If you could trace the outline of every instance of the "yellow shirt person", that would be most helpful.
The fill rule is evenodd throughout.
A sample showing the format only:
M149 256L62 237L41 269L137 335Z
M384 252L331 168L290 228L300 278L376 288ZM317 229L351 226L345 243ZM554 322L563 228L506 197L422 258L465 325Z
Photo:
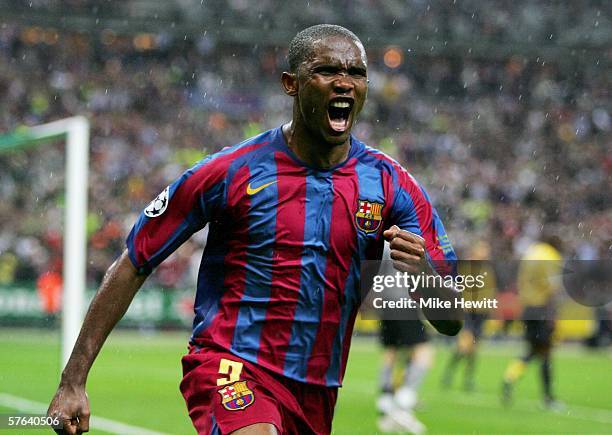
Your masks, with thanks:
M523 306L540 307L549 306L552 302L554 296L561 289L562 283L562 256L560 252L550 244L542 242L537 242L529 247L522 258L519 266L517 284L520 300Z

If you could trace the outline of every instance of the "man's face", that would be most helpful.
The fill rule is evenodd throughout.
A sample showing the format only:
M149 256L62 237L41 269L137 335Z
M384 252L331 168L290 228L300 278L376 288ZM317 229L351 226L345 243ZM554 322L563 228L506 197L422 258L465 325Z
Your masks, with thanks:
M313 55L299 66L297 77L298 87L296 96L302 119L307 129L316 137L331 145L341 145L349 139L351 129L364 104L367 93L367 69L365 53L362 45L348 38L340 37L329 37L314 42Z

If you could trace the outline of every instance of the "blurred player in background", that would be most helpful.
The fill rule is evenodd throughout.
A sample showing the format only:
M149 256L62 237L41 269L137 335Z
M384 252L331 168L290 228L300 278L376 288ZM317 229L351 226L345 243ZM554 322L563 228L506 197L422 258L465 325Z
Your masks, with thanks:
M413 409L417 403L419 389L433 363L434 353L433 347L429 342L429 337L424 324L419 318L419 309L402 309L401 314L401 319L392 320L392 311L382 312L379 337L383 348L382 361L380 375L380 394L377 400L377 409L381 415L378 421L378 427L383 432L408 431L415 433L423 433L426 428L413 414ZM405 298L408 293L407 289L397 288L387 288L385 292L385 300ZM388 261L384 261L381 273L393 273L393 268ZM386 242L382 260L389 260L390 248Z
M522 377L528 363L535 358L539 359L541 364L540 374L543 388L544 403L545 407L555 410L560 408L561 404L555 400L552 389L551 361L556 313L556 301L562 289L562 242L558 236L551 234L544 234L540 240L529 247L520 261L517 284L520 299L523 306L523 318L525 329L525 338L528 345L527 353L521 358L511 362L506 369L503 380L502 396L503 402L507 405L511 403L514 384Z
M90 369L105 340L151 271L193 234L210 222L209 234L198 277L194 324L189 353L183 358L182 390L195 429L200 433L270 434L281 433L330 433L337 393L344 375L354 320L360 303L359 285L361 260L380 260L385 239L389 241L394 265L404 271L434 273L428 260L446 261L456 259L451 246L438 241L447 239L443 226L422 187L399 164L351 136L351 129L365 102L368 87L366 53L360 40L351 32L339 26L321 25L302 30L291 42L288 53L289 71L282 74L281 80L285 93L293 98L292 121L201 160L167 188L141 213L127 240L127 251L111 266L88 311L78 339L48 413L61 418L68 433L87 431L90 411L84 386ZM441 333L455 335L461 327L463 312L456 308L424 312ZM427 288L419 297L455 301L455 292L442 286Z
M475 368L478 346L484 324L491 314L489 309L484 307L471 309L465 311L464 327L457 338L455 350L447 364L442 379L442 387L450 387L459 363L465 360L465 369L462 388L466 391L472 391L475 387ZM465 300L476 301L483 301L495 297L497 286L495 271L490 262L490 245L485 241L479 241L468 254L470 260L460 260L458 273L462 275L483 276L484 285L481 289L476 287L464 290L462 294Z

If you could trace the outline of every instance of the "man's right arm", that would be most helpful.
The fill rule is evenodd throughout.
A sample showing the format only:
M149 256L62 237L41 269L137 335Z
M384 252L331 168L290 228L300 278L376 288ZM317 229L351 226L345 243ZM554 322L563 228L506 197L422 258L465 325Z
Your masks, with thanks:
M119 320L123 317L135 295L147 277L138 273L125 251L109 268L98 291L92 301L88 310L79 335L69 360L62 374L59 387L48 409L48 415L59 417L64 426L63 433L71 434L86 432L89 428L89 407L85 389L85 385L90 368L102 347L107 337Z

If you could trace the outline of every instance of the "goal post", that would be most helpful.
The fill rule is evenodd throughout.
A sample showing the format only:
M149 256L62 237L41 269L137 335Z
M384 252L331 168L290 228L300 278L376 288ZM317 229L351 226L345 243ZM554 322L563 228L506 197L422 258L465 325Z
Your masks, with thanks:
M86 229L89 161L89 122L84 116L76 116L36 126L19 128L12 133L0 136L0 152L8 152L42 144L65 137L66 151L65 197L63 251L63 278L61 344L61 363L63 368L66 364L74 346L81 326L84 310L86 275Z

